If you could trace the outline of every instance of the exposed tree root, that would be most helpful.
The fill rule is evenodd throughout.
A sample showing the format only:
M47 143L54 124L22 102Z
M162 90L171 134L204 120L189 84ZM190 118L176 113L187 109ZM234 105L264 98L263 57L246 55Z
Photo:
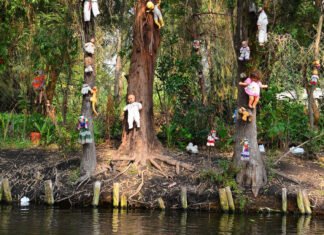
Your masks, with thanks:
M165 156L156 156L155 158L170 165L176 166L179 165L179 167L182 167L190 171L194 171L194 167L192 165L178 161L169 157L164 155Z
M144 184L144 172L147 170L143 170L141 174L142 178L142 180L140 184L136 190L135 193L134 193L129 197L129 201L133 200L132 199L132 197L133 197L139 193L142 188Z

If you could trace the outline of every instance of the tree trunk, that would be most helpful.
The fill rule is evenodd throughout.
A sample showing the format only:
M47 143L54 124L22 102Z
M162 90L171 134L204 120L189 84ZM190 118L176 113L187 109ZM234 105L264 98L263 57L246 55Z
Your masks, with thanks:
M114 93L114 97L116 102L119 103L121 97L123 84L122 77L122 58L120 54L121 50L122 40L122 35L121 30L117 29L117 56L115 70L115 76Z
M58 70L57 70L54 68L50 68L49 72L50 76L50 80L47 86L46 87L46 99L49 100L49 101L51 105L54 97L56 85L59 74Z
M127 94L134 94L137 102L141 102L143 107L140 113L140 128L134 128L131 130L127 130L126 120L124 121L123 130L122 143L118 150L121 156L126 156L134 160L138 164L145 165L147 160L153 157L152 152L163 149L160 143L157 139L154 131L153 114L153 84L155 64L156 64L157 52L160 45L160 31L153 21L153 14L146 12L146 0L137 0L135 22L133 28L133 45L128 82Z
M63 100L62 109L63 125L67 124L66 123L66 119L68 110L68 100L69 92L72 76L72 64L70 58L69 59L69 64L67 69L67 73L66 86L63 91Z
M266 184L267 180L266 172L263 160L259 151L257 139L256 110L253 110L252 122L245 122L241 119L236 122L235 148L234 151L234 166L239 169L236 179L239 185L246 187L252 187L253 196L257 196L260 188ZM241 1L237 1L237 20L235 40L236 49L239 50L242 41L248 39L249 25L248 6L249 0L243 0ZM247 107L248 101L248 97L242 87L238 86L238 99L237 103L238 107ZM249 142L250 159L247 161L241 161L242 144L242 140L246 138ZM247 73L245 62L239 62L238 67L238 79L241 73ZM251 22L251 24L256 24L256 22Z
M96 147L95 147L93 118L94 117L90 100L92 94L88 94L83 96L82 103L82 107L81 111L82 115L86 117L89 121L88 126L90 132L93 139L93 143L83 144L83 152L81 160L80 169L82 175L90 176L95 171L96 167ZM90 22L84 22L82 19L84 31L85 43L90 41L90 39L95 37L95 27L94 18L92 14ZM93 73L84 73L84 84L88 84L91 88L95 86L95 55L87 55L85 52L84 57L85 58L89 56L92 56L93 65L92 63ZM82 6L83 8L83 4L81 1Z

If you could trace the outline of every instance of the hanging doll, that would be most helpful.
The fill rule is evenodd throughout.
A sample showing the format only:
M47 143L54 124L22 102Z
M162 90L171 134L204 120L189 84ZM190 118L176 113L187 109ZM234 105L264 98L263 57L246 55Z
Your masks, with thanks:
M249 146L249 142L248 139L245 138L242 143L243 143L243 145L241 155L241 160L244 161L248 161L250 158Z
M84 49L88 54L92 54L93 55L95 51L95 38L91 38L89 42L85 43L84 48Z
M80 144L84 144L93 143L93 141L91 133L88 129L89 128L88 119L84 116L83 115L79 117L78 122L78 130L80 131L78 140Z
M259 77L258 73L254 72L250 75L251 76L244 81L245 82L240 82L239 85L245 87L245 92L249 97L249 101L248 105L251 109L255 108L259 100L260 94L260 88L265 88L269 87L267 85L263 85L260 81L260 77Z
M241 61L246 61L250 59L250 49L248 45L248 41L242 41L242 45L240 49L240 57L238 59Z
M45 75L43 71L41 70L39 71L38 72L38 76L35 77L32 82L32 85L36 93L39 93L38 97L39 98L35 100L36 105L37 103L41 104L42 102L43 93L45 85Z
M319 60L315 60L314 62L313 60L313 64L314 68L316 68L318 71L320 69L321 65Z
M85 69L85 73L89 73L93 72L93 67L92 69L93 61L92 57L88 56L86 58L85 56L84 63Z
M316 86L319 79L318 73L319 74L317 69L314 69L312 73L312 75L310 81L310 85Z
M92 107L93 113L96 115L94 116L98 116L98 112L96 111L97 97L97 93L98 91L96 86L94 86L90 91L92 95L90 99L90 102L92 103Z
M268 19L266 14L263 8L261 7L260 6L258 11L259 13L258 22L257 20L258 32L258 37L259 45L262 46L267 42L267 29Z
M82 95L87 95L90 91L91 93L91 87L87 84L83 84L81 91Z
M200 48L200 41L198 40L194 40L193 43L193 47L195 51L198 51Z
M83 10L84 14L84 21L87 22L91 20L91 10L92 12L95 18L96 17L100 14L99 10L98 1L96 0L85 0L84 2L84 6Z
M147 10L148 9L147 13L148 12L152 11L154 15L154 21L156 25L157 25L159 29L160 28L164 26L164 22L163 19L162 14L159 8L160 3L159 3L155 5L154 4L152 1L148 1L146 5Z
M128 95L128 103L124 108L124 112L127 111L128 111L128 127L129 129L133 129L133 122L135 121L137 128L140 128L140 115L139 110L143 109L142 108L142 104L138 102L135 102L135 97L133 94L129 94L131 95Z
M219 139L216 135L216 131L215 130L211 130L209 134L208 135L207 140L207 144L205 145L210 146L215 146L215 141Z

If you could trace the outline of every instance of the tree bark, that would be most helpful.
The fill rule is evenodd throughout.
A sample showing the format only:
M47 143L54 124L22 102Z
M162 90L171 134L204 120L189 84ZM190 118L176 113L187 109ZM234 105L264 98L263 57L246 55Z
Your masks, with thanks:
M121 50L122 42L122 35L121 30L117 29L117 56L115 70L115 76L114 93L114 97L116 102L119 103L121 97L123 85L122 76L122 58L120 54Z
M89 119L88 127L93 139L93 143L83 144L83 153L81 159L80 169L81 175L85 175L90 176L95 171L96 167L96 150L94 136L93 113L90 100L92 94L88 94L83 96L81 114ZM84 22L82 19L84 31L85 42L89 42L91 38L95 38L95 26L94 19L93 14L90 22ZM93 73L84 73L84 84L88 84L91 87L95 86L95 74L96 76L95 67L95 55L87 55L85 52L84 57L85 58L88 56L92 56L93 65L92 63ZM83 2L81 2L82 6L83 8Z
M120 156L126 156L134 160L136 164L145 165L147 160L153 157L153 152L163 149L160 143L157 139L154 131L153 114L153 86L154 72L157 56L157 52L160 45L160 31L153 21L153 14L146 11L146 0L137 0L135 20L133 28L133 46L131 58L131 62L128 81L127 95L134 94L137 102L142 102L143 109L140 112L140 128L134 128L131 130L127 130L126 119L127 121L126 114L125 116L123 128L122 143L119 149Z
M257 196L260 189L262 187L266 184L267 180L266 172L264 162L258 148L257 136L256 113L255 108L253 111L252 122L245 122L241 119L237 120L236 125L234 156L234 166L239 169L236 180L239 185L245 187L251 187L254 196ZM249 30L248 0L237 1L237 20L235 40L236 48L238 52L242 41L247 39ZM242 87L238 86L238 96L237 107L247 107L248 101L248 97ZM242 144L241 143L244 138L249 139L249 147L250 157L249 161L241 161ZM240 73L247 73L245 62L240 62L238 65L238 80L240 80ZM256 22L251 22L251 24L256 24Z

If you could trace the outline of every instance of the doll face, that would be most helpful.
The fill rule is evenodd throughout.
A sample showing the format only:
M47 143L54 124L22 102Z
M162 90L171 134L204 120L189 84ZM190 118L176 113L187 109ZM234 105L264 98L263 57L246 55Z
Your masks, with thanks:
M132 103L135 102L135 96L133 95L129 95L128 98L128 103Z
M242 41L242 47L247 47L248 45L247 41Z

